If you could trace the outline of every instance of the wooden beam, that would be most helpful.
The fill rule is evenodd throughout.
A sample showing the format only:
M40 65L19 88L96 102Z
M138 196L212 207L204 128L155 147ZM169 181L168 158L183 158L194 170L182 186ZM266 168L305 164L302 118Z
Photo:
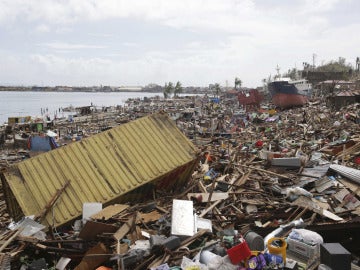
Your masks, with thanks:
M46 205L42 211L35 216L34 220L40 222L47 214L60 196L69 185L70 184L70 180L68 180L61 188L57 190L53 197L51 199Z

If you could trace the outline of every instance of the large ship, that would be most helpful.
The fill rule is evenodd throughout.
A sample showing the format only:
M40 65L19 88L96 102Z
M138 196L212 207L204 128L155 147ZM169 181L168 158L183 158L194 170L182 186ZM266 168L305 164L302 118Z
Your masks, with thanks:
M301 79L293 80L287 77L276 76L276 78L268 84L268 90L272 100L272 103L276 106L282 108L288 108L298 106L303 106L308 102L308 98L311 94L312 88L311 84L305 79Z

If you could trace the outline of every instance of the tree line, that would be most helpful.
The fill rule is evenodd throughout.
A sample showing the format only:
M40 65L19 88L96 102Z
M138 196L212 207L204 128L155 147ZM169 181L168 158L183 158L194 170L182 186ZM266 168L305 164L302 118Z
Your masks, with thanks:
M169 82L165 83L163 94L165 99L171 97L171 94L173 94L173 97L179 97L177 96L183 92L183 88L181 82L179 81L177 81L175 85L171 82Z

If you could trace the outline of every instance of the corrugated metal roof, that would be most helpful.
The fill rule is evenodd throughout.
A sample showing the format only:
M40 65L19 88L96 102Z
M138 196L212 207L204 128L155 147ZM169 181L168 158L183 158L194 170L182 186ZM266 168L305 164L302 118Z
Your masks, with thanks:
M340 92L336 95L339 96L359 96L360 94L360 90L345 90Z
M329 168L337 172L341 175L359 184L360 184L360 170L359 170L345 166L336 164L331 164Z
M46 217L47 223L56 226L63 224L81 215L83 202L100 202L104 204L114 201L122 195L149 182L163 178L172 171L178 171L176 176L185 171L188 175L193 172L188 167L197 160L197 151L195 147L176 126L174 122L165 114L160 113L144 117L82 140L37 156L14 165L3 174L24 215L39 214L56 193L60 189L70 180L70 184L61 195L50 213ZM178 170L182 165L183 171ZM177 181L173 177L172 181Z

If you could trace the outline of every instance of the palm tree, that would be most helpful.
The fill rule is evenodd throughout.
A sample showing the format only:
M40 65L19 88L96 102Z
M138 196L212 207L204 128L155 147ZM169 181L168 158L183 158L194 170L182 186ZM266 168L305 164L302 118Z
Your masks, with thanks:
M215 83L214 88L217 96L219 97L219 95L221 91L221 89L219 83Z
M178 95L178 94L182 93L183 89L181 84L178 80L174 88L174 97L177 97Z
M235 79L234 85L235 83L235 89L237 89L241 87L242 83L242 82L237 76Z
M173 91L173 83L171 82L167 83L165 83L164 90L163 95L164 93L164 98L166 99L170 97L170 96Z

